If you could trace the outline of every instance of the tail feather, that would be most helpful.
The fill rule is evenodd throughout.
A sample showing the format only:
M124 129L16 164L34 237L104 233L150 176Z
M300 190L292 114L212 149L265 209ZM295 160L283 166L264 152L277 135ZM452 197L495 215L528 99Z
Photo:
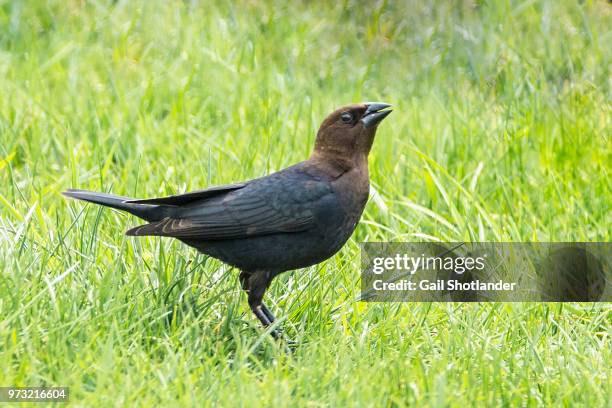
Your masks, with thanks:
M165 215L165 207L158 205L137 204L125 202L129 200L133 200L132 198L96 192L81 190L70 189L62 193L64 196L105 206L128 212L134 215L150 222L157 221L163 219Z

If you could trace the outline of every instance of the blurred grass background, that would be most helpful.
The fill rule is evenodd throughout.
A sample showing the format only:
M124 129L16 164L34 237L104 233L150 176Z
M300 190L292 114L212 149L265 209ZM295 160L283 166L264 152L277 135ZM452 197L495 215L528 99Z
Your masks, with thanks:
M611 103L612 7L604 1L344 2L331 3L248 1L231 4L190 1L0 1L0 386L69 385L72 404L84 406L215 405L401 406L407 404L434 406L498 405L606 406L612 397L609 304L365 304L354 302L359 292L359 241L396 240L609 241L611 228ZM169 239L126 239L122 232L140 221L109 210L64 200L58 193L70 186L146 198L258 177L308 157L319 122L335 107L366 99L393 103L395 111L381 126L369 162L374 195L353 238L338 255L321 265L278 277L267 296L288 334L302 345L290 356L257 326L239 289L236 272Z

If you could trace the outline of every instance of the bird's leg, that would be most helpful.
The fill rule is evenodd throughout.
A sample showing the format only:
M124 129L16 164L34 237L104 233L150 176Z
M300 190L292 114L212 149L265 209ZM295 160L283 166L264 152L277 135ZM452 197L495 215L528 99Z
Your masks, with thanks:
M261 307L257 307L257 301L255 297L251 295L250 284L250 279L252 274L245 272L240 272L239 279L242 289L247 292L249 305L251 309L256 316L264 326L267 326L272 323L272 322L263 311L261 299L263 295L260 297L259 306Z
M265 328L274 323L275 317L263 303L263 296L271 280L269 272L262 272L264 271L251 274L243 272L242 271L239 278L242 288L248 293L248 302L252 311ZM282 334L277 330L272 330L271 335L276 339L280 338Z
M261 306L262 310L270 321L272 324L276 320L275 316L272 313L262 301Z

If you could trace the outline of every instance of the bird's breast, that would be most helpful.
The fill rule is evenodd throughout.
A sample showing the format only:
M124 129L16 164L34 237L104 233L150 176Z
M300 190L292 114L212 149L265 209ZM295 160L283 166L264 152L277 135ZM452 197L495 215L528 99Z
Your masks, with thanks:
M349 171L332 183L333 190L346 214L346 223L354 227L359 220L365 207L369 194L369 175L366 167L365 169L356 168Z

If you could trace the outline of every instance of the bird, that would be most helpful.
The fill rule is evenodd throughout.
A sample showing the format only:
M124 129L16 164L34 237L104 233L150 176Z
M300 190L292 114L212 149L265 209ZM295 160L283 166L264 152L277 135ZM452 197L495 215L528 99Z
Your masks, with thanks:
M390 104L379 102L366 102L347 105L335 110L324 119L317 132L313 151L308 159L269 175L247 181L158 198L138 199L91 191L72 189L62 192L64 196L124 211L142 219L148 223L128 230L126 236L158 236L175 238L190 246L239 270L239 283L247 294L248 304L252 312L265 328L275 323L275 317L263 301L264 294L275 277L284 272L308 267L320 263L337 253L353 233L360 219L369 196L369 181L368 158L378 126L392 111ZM270 332L277 339L280 335L276 329Z

